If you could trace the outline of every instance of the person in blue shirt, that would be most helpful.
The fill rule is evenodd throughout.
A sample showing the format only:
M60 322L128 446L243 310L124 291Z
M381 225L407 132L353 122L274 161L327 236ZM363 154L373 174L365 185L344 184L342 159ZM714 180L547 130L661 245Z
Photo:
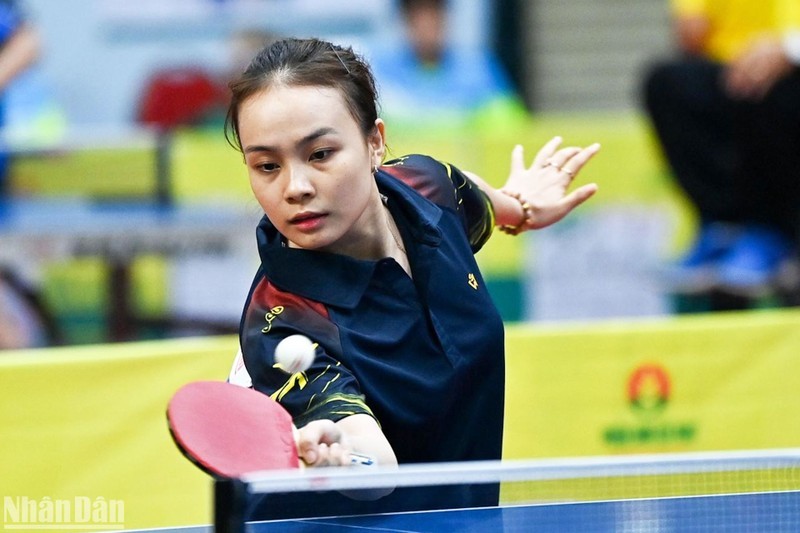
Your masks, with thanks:
M463 45L454 42L449 38L456 31L449 31L448 4L447 0L400 0L399 6L404 34L398 39L389 38L373 45L369 53L369 60L380 89L383 116L395 123L447 120L463 123L485 122L520 123L527 119L527 112L510 79L497 57L484 47Z
M231 86L232 94L226 125L228 140L242 153L254 194L265 214L256 231L261 262L246 302L240 329L240 353L228 380L272 396L291 413L298 428L300 457L310 466L348 465L351 451L372 456L382 466L406 463L500 459L502 442L504 387L504 338L502 321L489 296L474 257L496 226L510 234L548 226L591 197L598 187L590 183L567 193L570 182L600 147L562 147L558 136L546 144L528 166L521 145L513 150L510 176L502 189L492 188L480 177L424 155L411 155L386 162L386 125L377 113L377 95L370 67L350 49L315 39L283 39L264 48ZM399 490L375 502L359 502L337 495L301 499L306 510L292 510L280 499L272 499L271 517L324 512L326 497L335 513L497 504L497 486L407 493ZM316 343L316 359L307 371L288 375L274 361L274 349L282 339L299 332Z
M40 39L38 33L31 24L27 22L17 2L13 0L0 0L0 132L0 201L4 197L8 190L9 156L5 144L9 136L7 132L9 110L7 104L9 88L15 81L19 81L21 74L38 59L40 51ZM25 282L6 265L0 265L0 350L42 346L56 339L57 335L52 327L52 322L35 295L29 290Z
M4 93L12 82L23 72L38 59L41 45L38 33L25 19L18 3L13 0L0 0L0 94ZM0 195L5 191L8 169L8 155L4 147L0 146ZM4 99L0 97L0 129L6 125Z

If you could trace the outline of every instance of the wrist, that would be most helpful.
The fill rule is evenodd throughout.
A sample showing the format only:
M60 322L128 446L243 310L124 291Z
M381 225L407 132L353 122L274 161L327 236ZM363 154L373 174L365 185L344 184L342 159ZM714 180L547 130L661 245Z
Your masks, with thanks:
M517 235L528 228L533 218L533 212L530 205L519 193L502 189L500 189L499 192L515 200L519 211L519 221L516 225L504 224L499 226L499 230L510 235Z

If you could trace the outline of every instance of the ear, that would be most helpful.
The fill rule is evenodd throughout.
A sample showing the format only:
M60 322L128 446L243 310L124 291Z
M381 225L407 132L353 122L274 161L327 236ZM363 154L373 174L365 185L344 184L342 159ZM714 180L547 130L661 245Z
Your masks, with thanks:
M382 165L386 153L385 134L385 125L382 119L378 118L375 122L375 126L367 139L369 147L371 151L372 161L373 168Z

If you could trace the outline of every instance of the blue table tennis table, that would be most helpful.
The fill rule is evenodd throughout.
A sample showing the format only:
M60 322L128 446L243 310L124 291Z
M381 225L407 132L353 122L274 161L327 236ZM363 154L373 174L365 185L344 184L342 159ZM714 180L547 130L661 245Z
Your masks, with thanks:
M526 505L505 507L331 518L304 520L251 523L248 530L253 533L299 533L344 531L363 532L411 532L420 533L493 532L516 533L539 532L643 532L724 531L729 533L748 532L800 532L800 492L731 495L539 505Z
M547 533L581 532L592 533L646 533L701 532L752 533L756 532L785 533L800 531L800 491L756 493L553 504L544 504L438 511L411 512L390 514L253 522L247 524L245 530L249 533L373 532L392 533L445 533L479 532L526 533L530 532ZM210 533L214 529L209 526L159 530L165 533Z
M214 480L214 525L159 530L164 533L268 533L353 532L436 533L485 532L671 533L675 532L778 533L800 532L800 449L775 449L616 456L552 458L548 459L405 464L395 468L357 468L256 472L234 479ZM292 493L300 498L286 500L287 506L303 505L302 494L332 491L353 491L383 488L445 487L456 485L474 486L485 483L501 483L500 506L355 515L254 521L258 512L271 512L260 504L263 495ZM301 516L314 515L316 504L310 503ZM276 508L278 514L290 509Z

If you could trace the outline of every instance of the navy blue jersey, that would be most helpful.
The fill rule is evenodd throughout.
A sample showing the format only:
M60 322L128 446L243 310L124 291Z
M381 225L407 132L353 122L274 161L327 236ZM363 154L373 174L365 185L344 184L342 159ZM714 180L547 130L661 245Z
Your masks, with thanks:
M493 211L486 195L455 168L423 156L410 156L385 164L376 175L377 184L403 236L413 277L409 277L392 257L369 262L331 253L285 247L283 238L265 216L257 230L261 264L245 308L240 339L245 366L256 389L272 396L291 412L298 427L321 417L336 420L359 413L375 417L401 463L500 459L501 454L504 388L504 326L487 290L473 255L490 235L494 224ZM372 511L496 504L497 487L449 491L416 491L416 498L399 491L377 502L337 502L336 506L349 505L360 511ZM301 332L318 344L315 362L308 371L289 376L274 366L273 351L282 338ZM310 511L321 512L318 503Z

